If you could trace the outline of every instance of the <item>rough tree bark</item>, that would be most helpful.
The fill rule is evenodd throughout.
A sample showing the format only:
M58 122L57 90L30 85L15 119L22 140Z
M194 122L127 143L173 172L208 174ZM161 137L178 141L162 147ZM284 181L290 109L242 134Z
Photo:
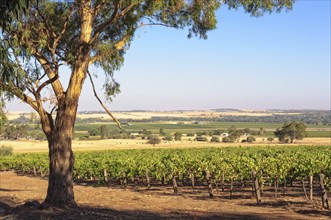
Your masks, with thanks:
M76 205L73 188L73 178L74 156L72 149L72 140L78 100L78 97L76 100L68 99L69 103L64 102L60 105L57 113L55 125L48 137L49 151L49 177L47 195L42 207L46 208L50 206L55 206L64 208L75 207ZM73 104L73 108L69 108L72 106Z

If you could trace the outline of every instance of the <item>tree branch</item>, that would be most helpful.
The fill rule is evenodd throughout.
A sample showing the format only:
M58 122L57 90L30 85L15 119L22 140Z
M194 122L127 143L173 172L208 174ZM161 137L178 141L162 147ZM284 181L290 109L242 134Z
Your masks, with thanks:
M127 35L126 35L119 41L114 44L114 46L116 49L117 50L121 50L126 44L129 40L130 36L129 34ZM90 58L89 65L91 65L96 62L100 60L104 55L105 54L101 52L99 53L98 53L92 57ZM112 52L106 51L106 53L110 53Z
M31 98L31 97L24 93L21 89L17 87L11 82L9 84L5 84L1 82L0 83L0 88L5 91L14 95L19 99L28 104L35 110L38 112L39 112L39 110L37 102Z
M53 78L49 79L41 84L37 89L37 94L39 94L42 89L48 85L52 83L59 78L59 76L57 73Z
M49 79L55 79L51 83L53 90L57 98L57 99L61 98L64 92L64 91L63 87L61 83L58 79L59 77L57 72L54 72L50 64L46 58L40 54L36 52L34 55L43 68L45 72L46 73L47 73ZM47 79L46 83L48 81Z
M45 25L47 30L49 31L52 36L52 37L56 37L56 35L52 29L49 25L46 19L41 12L38 5L38 2L36 6L35 4L36 11L37 9L38 14L42 19Z
M91 38L90 43L91 44L93 44L97 39L101 33L107 26L116 22L117 20L123 16L133 8L137 3L133 3L124 8L118 15L118 13L120 5L120 0L117 0L116 3L114 11L111 17L107 20L101 24L97 27L93 37Z
M27 72L24 69L21 63L16 55L14 53L14 57L16 62L20 69L24 74L25 78L27 79L29 86L30 84L30 89L28 86L27 88L34 96L35 94L35 90L33 84L31 80L28 76Z
M122 129L122 127L120 123L112 114L103 103L99 97L98 96L96 92L94 83L92 78L88 70L87 73L89 77L93 90L95 96L101 105L104 109L111 117L116 123L119 128Z
M93 15L94 17L98 16L98 15L100 11L100 10L105 3L105 0L101 0L103 1L100 1L98 5L96 5L94 11L93 10Z

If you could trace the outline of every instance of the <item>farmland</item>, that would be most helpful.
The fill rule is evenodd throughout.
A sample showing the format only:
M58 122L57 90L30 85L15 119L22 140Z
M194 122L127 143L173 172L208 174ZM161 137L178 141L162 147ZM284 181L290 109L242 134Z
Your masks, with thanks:
M143 210L148 209L165 217L180 218L191 218L208 217L217 219L219 215L232 217L232 216L219 206L230 207L233 212L240 212L247 217L251 212L255 213L254 219L264 219L268 218L266 213L275 213L275 217L283 216L284 218L305 219L315 218L328 219L329 211L321 208L321 202L319 198L319 174L324 173L326 186L330 185L330 163L331 154L329 146L278 146L276 147L207 148L135 150L122 150L83 152L76 152L76 162L74 174L79 204L100 208L113 207L117 210L122 210L126 206L123 202L133 205L136 209ZM35 154L18 154L0 159L0 170L6 170L14 169L21 174L45 177L48 171L47 153L39 153ZM260 186L263 192L259 206L255 206L256 200L252 180L252 171L257 172ZM31 183L32 179L25 177L18 177L8 172L1 172L2 177L11 180L20 178ZM15 182L10 184L6 179L1 186L7 189L13 185L18 189ZM24 196L23 192L32 192L33 188L27 186L26 190L18 191L17 195ZM36 179L34 184L44 190L45 186L41 185L41 180ZM89 208L84 211L85 215L97 215ZM34 197L41 201L40 192L34 192ZM91 197L99 199L97 204L91 203ZM154 215L141 212L141 218ZM309 176L313 177L313 183L308 186ZM167 210L178 210L182 210L171 214ZM161 204L166 210L159 210ZM100 213L104 213L108 209L103 209ZM146 207L139 207L142 202ZM197 212L190 209L194 207ZM240 215L234 219L240 219ZM4 195L10 194L5 191ZM181 204L175 205L176 201ZM292 212L283 211L288 209ZM170 208L167 204L172 204ZM240 204L237 208L236 204Z
M291 117L297 117L301 115L303 118L312 117L328 118L328 112L315 113L285 112L246 111L226 112L204 111L161 112L160 112L116 112L115 114L122 123L121 131L114 123L109 120L109 116L99 113L81 113L77 115L77 120L75 127L73 146L74 150L95 150L118 149L166 148L208 147L243 146L250 146L250 144L240 142L247 138L243 135L235 143L220 143L210 142L212 136L215 136L215 131L218 131L218 137L222 139L219 133L228 132L229 128L242 129L250 129L250 135L255 136L254 145L269 145L273 146L279 144L277 139L274 135L274 131L285 123L267 122L235 122L217 121L213 120L221 114L227 117L258 117L253 120L268 120L259 117L270 117L277 115ZM14 112L8 114L9 121L20 123L28 123L30 128L27 136L35 137L33 136L43 137L41 140L27 140L24 138L14 141L6 140L0 140L2 145L12 146L15 152L43 152L47 151L47 143L44 139L41 129L36 123L31 123L29 118L31 113ZM311 123L307 124L307 137L302 140L295 140L294 145L331 145L331 128L329 123ZM159 136L162 140L167 134L172 136L177 132L184 134L180 141L164 141L154 146L147 144L147 140L143 139L144 135L147 137L147 133ZM121 139L121 137L101 139L100 134L100 130L101 126L105 126L112 132L119 132L127 134L125 139ZM199 133L206 137L207 141L196 141L195 139ZM274 141L267 141L269 137L274 138ZM135 136L129 135L133 133L140 134ZM168 119L168 121L161 121L158 119ZM92 131L96 134L94 136L90 135ZM161 128L165 134L160 134ZM263 133L259 133L262 128Z
M183 122L134 122L127 126L123 126L123 129L130 131L136 131L144 129L152 131L153 133L157 133L161 128L170 133L180 132L185 133L191 133L207 131L212 131L218 129L227 129L233 126L240 129L248 128L257 131L261 128L264 128L268 134L273 135L273 133L276 129L281 127L284 124L276 123L264 123L236 122L209 122L194 124L191 122L187 123ZM331 137L331 129L329 125L308 125L307 132L308 130L308 137ZM89 124L85 123L77 123L75 126L75 131L82 132L86 132L90 130L99 129L101 125L105 125L109 126L112 130L118 129L116 125L112 123L93 123ZM76 133L77 137L80 135Z
M185 119L181 120L159 120L145 121L145 119L123 121L121 130L116 127L114 123L104 120L93 122L77 120L72 146L75 153L75 164L74 175L77 200L81 205L94 206L108 208L97 211L103 215L95 215L95 211L89 208L83 212L96 218L107 218L109 207L122 210L127 202L138 210L143 210L147 212L138 218L148 218L157 213L157 217L190 218L210 217L217 219L220 215L232 218L234 215L221 210L220 205L242 213L246 218L250 212L257 213L253 218L267 218L267 213L273 212L278 216L297 219L309 219L315 217L322 219L329 217L329 211L321 207L319 175L324 174L326 187L330 187L331 130L329 124L307 124L308 136L301 140L295 140L293 144L280 144L274 135L276 129L282 127L284 123L260 122L223 122L204 119L194 120L191 115ZM15 155L0 158L1 177L14 181L32 181L43 189L43 180L21 177L6 171L11 170L21 174L46 178L48 174L47 140L29 140L24 138L16 140L2 140L0 145L11 146ZM211 142L212 137L219 136L219 132L226 132L230 129L249 130L257 139L252 143L243 142L248 136L242 135L234 143ZM126 139L109 138L102 139L100 134L92 135L92 131L100 132L101 126L105 126L112 132L125 133L129 135ZM256 174L263 194L260 205L256 205L256 196L252 175L253 170ZM29 189L26 193L20 192L15 194L25 199L27 193L32 193L32 197L42 201L40 193ZM147 134L156 135L162 140L158 145L148 144ZM178 132L184 134L179 141L161 139L168 135L174 136ZM182 203L179 208L187 214L167 206L174 203L174 199ZM29 123L30 131L41 132L36 123ZM89 120L99 116L83 114L82 119ZM11 190L12 184L3 181L1 186ZM206 141L196 141L198 134L206 137ZM203 213L192 211L190 203L195 205L194 209L202 209ZM98 197L98 203L91 202L91 197ZM309 184L309 177L313 177L313 184ZM268 141L268 137L274 137L274 141ZM10 191L3 194L10 197ZM166 206L167 211L159 209ZM172 210L178 214L167 213ZM128 198L123 204L122 198ZM289 209L293 213L283 212ZM131 133L140 134L132 137ZM140 113L134 113L137 118ZM96 191L101 195L95 196ZM74 216L79 214L69 213ZM240 204L237 208L234 204ZM306 212L307 216L301 215ZM111 190L111 195L107 195Z

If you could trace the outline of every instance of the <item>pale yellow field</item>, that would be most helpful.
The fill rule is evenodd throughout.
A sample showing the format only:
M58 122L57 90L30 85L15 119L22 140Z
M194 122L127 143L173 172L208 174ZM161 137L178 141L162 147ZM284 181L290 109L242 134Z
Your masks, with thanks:
M181 117L185 118L196 117L203 117L210 118L224 116L269 116L276 113L269 111L261 110L247 110L240 112L219 112L207 110L205 111L160 111L138 112L114 112L113 114L116 118L121 119L148 119L152 117ZM77 117L82 119L91 118L97 118L110 119L109 115L105 113L96 114L78 114ZM29 117L30 112L10 112L6 115L10 121L19 117L23 114L27 117ZM298 113L277 113L277 114L281 115L292 114L300 114Z
M267 141L262 138L257 138L257 141L252 144L246 143L218 143L204 142L190 141L186 138L182 141L163 142L159 144L154 146L146 143L146 140L121 140L119 139L83 141L73 140L73 151L97 150L101 150L126 149L140 149L151 148L149 149L158 148L175 148L198 147L216 147L239 146L250 146L267 145L272 146L279 145L277 139L271 143ZM0 145L12 146L15 152L48 152L47 142L45 141L24 140L14 141L9 141L0 141ZM331 138L306 138L301 141L297 141L293 144L288 144L289 147L293 145L327 145L331 147Z

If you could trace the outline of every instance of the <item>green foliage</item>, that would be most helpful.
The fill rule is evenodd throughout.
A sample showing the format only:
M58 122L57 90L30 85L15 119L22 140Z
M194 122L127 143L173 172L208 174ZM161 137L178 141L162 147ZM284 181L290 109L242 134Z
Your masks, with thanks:
M202 136L198 136L194 139L197 141L205 142L208 141L207 137Z
M21 138L26 138L29 130L29 126L25 124L10 124L6 126L5 127L3 131L3 135L2 133L3 138L7 139L14 140Z
M264 135L265 133L265 129L262 127L260 127L258 133L258 135Z
M173 141L173 136L171 135L165 135L167 136L163 137L163 140L168 141Z
M160 144L161 140L158 136L154 135L153 134L150 138L149 136L149 139L147 143L150 144L154 145L159 144Z
M246 128L242 130L244 131L243 132L247 134L250 134L251 132L250 128Z
M211 142L218 142L216 143L220 142L220 138L218 136L214 136L211 138Z
M1 146L0 149L0 156L9 156L13 154L13 148L9 146Z
M181 141L182 135L182 133L180 132L175 132L174 136L174 140L177 141Z
M159 132L161 136L165 136L166 134L166 133L163 128L160 128Z
M109 127L105 125L103 125L100 127L100 131L101 139L108 139L110 136L110 132L111 132Z
M301 140L305 137L307 136L307 134L306 130L307 126L302 122L289 122L291 123L286 123L281 127L283 128L278 128L274 133L281 143L288 142L287 139L291 140L290 141L290 143L293 143L294 139Z
M244 134L244 131L240 129L236 129L235 125L234 127L233 125L232 127L228 129L229 137L227 138L230 138L226 140L228 141L229 139L231 143L231 140L236 141L238 141L240 137L240 136Z
M283 146L277 147L260 147L200 148L179 149L125 150L100 151L86 152L76 152L74 176L74 179L87 181L93 179L98 180L102 185L104 182L104 170L107 170L109 179L118 182L123 176L123 172L129 178L143 178L147 169L151 178L155 179L157 185L163 178L167 181L172 179L173 175L183 182L189 181L190 176L194 175L199 180L204 183L205 177L205 171L209 170L215 181L221 180L223 174L227 182L233 181L239 183L243 181L251 181L251 172L255 171L259 174L259 178L267 179L267 184L273 184L275 180L279 181L290 180L300 180L304 177L313 176L322 173L329 179L331 178L331 150L330 146L294 146L290 148ZM0 157L0 170L14 169L21 172L33 173L34 167L38 173L44 173L48 172L47 154L17 154L7 157Z
M194 137L196 135L193 133L187 133L186 136L189 137Z
M231 143L235 141L232 136L227 136L229 137L224 137L222 138L222 142L227 143Z
M89 130L88 133L90 136L96 136L100 134L101 133L97 130L93 129L94 130ZM100 132L102 130L100 127Z
M205 136L209 134L205 131L201 131L200 133L200 131L195 134L198 136Z
M45 135L42 131L34 130L33 131L28 133L30 137L34 139L35 140L41 140L39 141L45 140L47 139Z
M2 92L0 89L0 137L2 134L2 132L5 125L8 120L6 116L6 112L5 114L4 109L5 104L2 96Z
M254 143L252 142L256 141L256 138L253 136L248 136L246 140L247 140L248 143Z

